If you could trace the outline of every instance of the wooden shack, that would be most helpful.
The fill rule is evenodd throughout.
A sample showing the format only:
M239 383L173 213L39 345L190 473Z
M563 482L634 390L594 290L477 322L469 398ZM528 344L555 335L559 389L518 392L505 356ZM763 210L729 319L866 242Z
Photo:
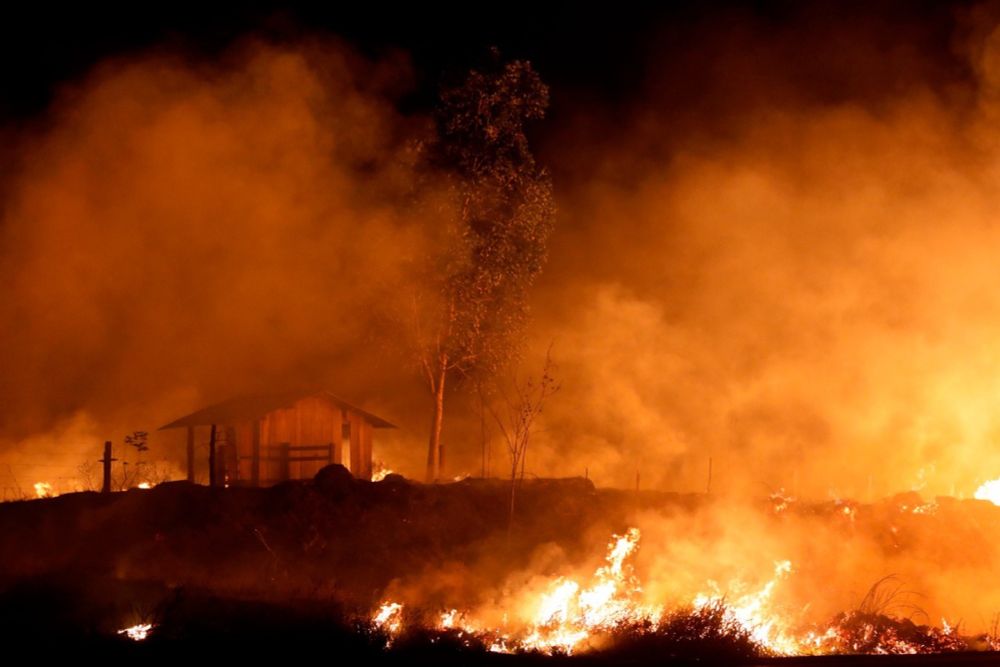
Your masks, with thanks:
M194 481L196 442L208 443L210 480L217 485L248 486L268 486L285 480L311 478L323 466L333 463L343 464L357 478L370 479L372 474L372 450L373 430L379 428L395 428L393 424L326 391L304 393L292 393L234 398L202 409L164 425L161 429L186 428L188 480Z

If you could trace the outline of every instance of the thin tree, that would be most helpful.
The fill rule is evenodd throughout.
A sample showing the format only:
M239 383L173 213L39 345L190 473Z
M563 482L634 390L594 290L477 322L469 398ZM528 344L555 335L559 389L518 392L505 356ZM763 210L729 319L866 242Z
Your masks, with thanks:
M498 390L501 406L490 405L490 409L507 446L510 465L510 476L508 534L512 530L517 488L524 477L527 450L536 425L536 421L548 399L559 390L560 386L555 377L550 346L547 352L541 375L537 378L530 376L521 379L514 373L507 389L498 382Z
M427 480L438 480L445 457L441 440L446 386L450 377L466 377L475 374L490 375L517 353L519 335L527 319L527 293L543 266L555 214L550 176L534 160L525 131L527 121L542 118L548 103L548 89L527 61L514 61L504 64L498 62L487 71L472 70L460 85L442 91L437 117L437 139L429 151L436 173L446 180L456 205L451 225L450 243L435 268L438 299L429 317L418 317L418 322L429 319L431 326L417 326L420 343L419 361L433 400L427 462Z
M143 431L135 431L124 438L125 444L132 447L136 450L138 460L142 461L142 454L149 450L148 443L148 433Z
M137 483L141 482L147 465L143 459L143 454L149 450L148 443L148 433L143 431L135 431L124 438L124 443L136 450L136 455L137 459L133 469L132 479L124 479L123 484L126 488L134 482Z

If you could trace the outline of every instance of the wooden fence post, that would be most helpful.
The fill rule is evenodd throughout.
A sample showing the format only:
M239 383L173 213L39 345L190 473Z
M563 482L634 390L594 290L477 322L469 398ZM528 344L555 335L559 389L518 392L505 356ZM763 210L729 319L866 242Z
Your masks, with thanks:
M103 476L102 493L107 494L111 492L112 462L118 460L113 458L112 457L112 442L107 440L104 444L104 455L101 461L103 464Z

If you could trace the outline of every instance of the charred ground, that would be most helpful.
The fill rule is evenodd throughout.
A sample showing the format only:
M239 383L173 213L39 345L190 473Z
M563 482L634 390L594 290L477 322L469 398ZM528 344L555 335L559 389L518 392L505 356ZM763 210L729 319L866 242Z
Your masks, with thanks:
M255 646L314 643L379 660L424 660L438 664L553 660L543 656L493 656L481 646L431 631L405 632L385 654L385 637L365 624L373 608L388 595L431 613L458 604L476 605L516 581L515 572L556 570L567 563L586 566L610 533L622 532L640 516L698 521L724 500L713 496L599 489L586 479L527 480L521 488L512 528L508 530L508 483L473 479L448 484L422 485L394 475L375 483L351 479L343 470L331 466L311 481L286 483L267 489L212 489L181 482L115 494L81 493L0 505L0 614L5 620L4 634L11 639L76 641L124 653L166 650L179 642L213 643L229 652L247 651L247 639ZM760 499L753 507L780 532L783 525L813 522L837 525L847 540L862 535L889 553L920 549L929 569L949 553L944 544L952 540L968 545L968 565L992 556L988 536L1000 530L1000 509L987 502L939 498L932 506L912 493L876 503L792 502L777 496ZM612 648L573 660L638 664L671 656L677 661L758 662L762 659L743 638L726 634L716 620L705 616L681 619L667 639L624 634ZM156 622L157 632L147 642L134 646L117 636L118 629L141 622ZM908 621L893 627L896 632L919 632L919 625ZM927 549L927 534L943 543L938 554ZM994 654L980 653L960 658L967 661L989 660Z

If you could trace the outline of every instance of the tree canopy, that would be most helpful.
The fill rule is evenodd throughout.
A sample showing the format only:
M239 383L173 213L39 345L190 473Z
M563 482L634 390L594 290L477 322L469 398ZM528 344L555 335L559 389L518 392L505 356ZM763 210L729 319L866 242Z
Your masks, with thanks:
M440 438L445 382L449 375L491 374L517 354L528 313L528 291L545 264L547 241L553 226L555 213L550 175L535 163L525 131L527 122L542 118L548 103L548 89L528 61L515 60L484 71L474 70L457 86L443 89L436 117L438 132L431 159L447 180L457 205L451 244L437 273L442 298L429 344L421 351L421 361L432 394L436 397L428 455L428 478L436 479L443 459Z

